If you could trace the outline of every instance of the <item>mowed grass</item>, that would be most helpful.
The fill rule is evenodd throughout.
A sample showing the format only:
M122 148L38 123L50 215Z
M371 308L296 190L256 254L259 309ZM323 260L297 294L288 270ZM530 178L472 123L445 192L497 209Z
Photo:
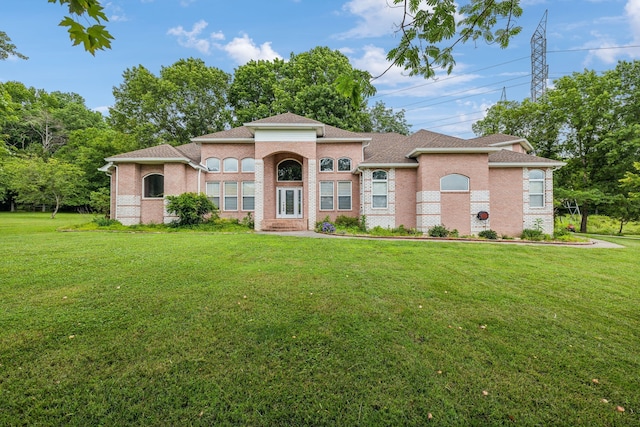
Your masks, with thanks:
M588 249L573 247L345 239L315 239L256 234L57 232L58 227L92 220L91 216L61 215L53 221L45 215L1 213L0 228L0 425L255 425L348 425L556 425L627 426L640 425L640 240L616 239L625 249Z

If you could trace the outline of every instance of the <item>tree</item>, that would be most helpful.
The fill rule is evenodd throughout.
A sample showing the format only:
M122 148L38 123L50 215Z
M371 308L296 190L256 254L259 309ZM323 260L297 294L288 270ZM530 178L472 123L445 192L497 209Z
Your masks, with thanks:
M507 47L511 38L520 33L521 27L515 25L515 19L523 14L518 0L472 0L459 6L454 0L393 0L393 4L404 9L403 19L398 28L400 40L397 46L389 51L387 58L393 65L402 67L412 75L422 75L427 78L434 77L436 68L441 68L450 73L455 65L453 50L458 43L481 40L491 43L496 43L503 48ZM442 41L453 41L447 46L440 45ZM456 23L457 16L463 16L463 19Z
M4 32L0 30L0 60L6 60L10 56L15 56L19 58L25 60L29 58L16 51L16 46L12 43L8 35Z
M569 199L575 199L580 206L582 215L580 230L586 232L588 216L597 207L603 212L614 214L619 211L615 201L625 202L617 196L626 197L619 181L640 157L640 96L636 87L640 79L640 61L620 62L615 69L599 74L588 70L560 78L554 82L554 87L535 103L527 99L521 103L500 103L490 109L485 119L475 124L474 131L485 134L495 130L527 138L534 146L538 155L555 158L562 158L567 164L555 174L557 194Z
M11 147L18 150L29 150L40 155L50 155L67 142L69 131L91 127L105 127L104 119L100 113L88 109L83 98L79 95L74 93L53 92L49 93L43 90L27 87L23 83L9 81L5 83L0 83L0 137Z
M38 157L28 157L24 158L15 158L5 164L5 172L8 177L8 186L16 195L16 202L34 205L44 205L49 204L53 206L51 217L53 219L61 206L78 206L83 204L87 201L82 198L84 187L86 183L83 171L77 166L51 158L47 161Z
M287 62L281 60L267 61L251 61L236 70L229 92L229 102L235 118L235 125L281 113L290 112L314 119L333 126L355 131L371 130L366 103L368 97L375 93L375 89L369 81L371 76L366 72L354 69L345 55L325 47L317 47L309 51L291 55ZM359 96L345 95L338 88L345 83L342 76L350 76L346 81L362 82L358 88Z
M226 129L230 122L230 113L227 107L227 94L231 77L220 69L206 66L203 60L190 58L180 60L170 66L162 68L158 77L141 65L127 70L123 73L124 82L113 90L115 104L110 110L109 122L117 131L134 135L140 142L140 148L166 143L177 145L187 143L193 137Z
M369 108L369 114L371 122L371 131L383 133L386 132L393 132L405 135L409 135L410 131L410 127L404 116L404 110L395 113L392 108L387 108L383 102L377 101L373 107Z
M88 128L71 132L67 143L55 153L54 157L61 161L76 165L82 170L87 181L86 194L110 186L110 181L108 175L98 169L105 164L104 159L113 155L134 150L137 146L137 142L132 135L126 135L109 128Z

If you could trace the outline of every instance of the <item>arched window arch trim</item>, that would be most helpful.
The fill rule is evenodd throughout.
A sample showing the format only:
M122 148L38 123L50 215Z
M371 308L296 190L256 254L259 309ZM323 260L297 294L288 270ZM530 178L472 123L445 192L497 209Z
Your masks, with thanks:
M148 199L160 199L164 197L164 175L159 173L149 173L143 177L142 184L143 182L143 198Z
M277 164L276 171L277 182L302 182L302 162L292 158L284 159ZM288 162L292 162L296 164L299 168L299 174L297 170L281 171L282 165Z
M453 174L448 174L440 178L440 192L469 192L470 186L470 180L468 176L456 173L451 173Z
M337 171L340 172L351 172L351 167L352 163L351 158L347 157L339 157L337 161Z

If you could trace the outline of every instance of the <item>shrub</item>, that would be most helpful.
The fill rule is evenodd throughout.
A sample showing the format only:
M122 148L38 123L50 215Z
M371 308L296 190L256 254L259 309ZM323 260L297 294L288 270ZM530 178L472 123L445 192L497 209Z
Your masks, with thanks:
M110 209L110 188L101 188L96 191L90 192L90 199L89 204L93 211L97 213L102 214L106 217L108 216Z
M521 235L521 239L526 240L536 241L540 241L545 239L544 233L541 230L537 229L524 229Z
M360 221L358 217L351 217L344 215L340 215L336 218L335 222L335 226L340 227L349 228L353 227L355 228L359 228L360 226Z
M481 231L478 234L479 237L488 239L495 240L498 238L497 232L493 230L489 229Z
M242 218L241 224L247 227L247 228L254 229L255 227L255 222L251 212L248 212L246 216Z
M176 225L183 226L188 226L200 224L205 221L205 215L210 214L212 219L217 219L217 210L214 204L209 200L205 194L188 193L184 193L177 196L165 196L168 201L167 206L167 212L178 215L179 219Z
M443 225L437 225L433 227L431 227L428 231L428 235L431 237L447 237L450 235L450 231Z
M105 217L96 217L91 221L95 223L100 227L107 227L113 225L117 225L121 224L118 220L112 219Z

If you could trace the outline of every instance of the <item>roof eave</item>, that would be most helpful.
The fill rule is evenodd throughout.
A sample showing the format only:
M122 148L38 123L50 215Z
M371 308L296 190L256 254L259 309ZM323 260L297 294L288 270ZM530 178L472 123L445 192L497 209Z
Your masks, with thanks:
M195 143L251 143L255 142L254 138L209 138L197 137L190 140Z
M515 144L519 144L524 147L528 152L533 151L533 147L527 140L523 138L502 142L490 144L490 146L495 147L502 147Z
M252 132L258 129L274 130L315 130L316 136L320 137L324 135L325 129L325 125L321 123L316 124L310 123L246 123L243 125L252 131Z
M557 168L563 167L567 164L563 162L489 162L488 164L490 168L512 168L527 167L531 167L550 168L548 167Z
M417 163L362 163L358 165L357 169L362 169L383 168L416 168L420 165Z
M433 148L417 148L411 151L406 157L413 158L421 154L488 154L493 152L497 152L502 150L502 148L494 147L464 147L460 148L456 147L435 147Z
M108 158L105 158L105 161L113 163L132 163L151 164L174 163L192 163L189 159L183 158L158 158L154 157L150 158L123 158L112 157Z

